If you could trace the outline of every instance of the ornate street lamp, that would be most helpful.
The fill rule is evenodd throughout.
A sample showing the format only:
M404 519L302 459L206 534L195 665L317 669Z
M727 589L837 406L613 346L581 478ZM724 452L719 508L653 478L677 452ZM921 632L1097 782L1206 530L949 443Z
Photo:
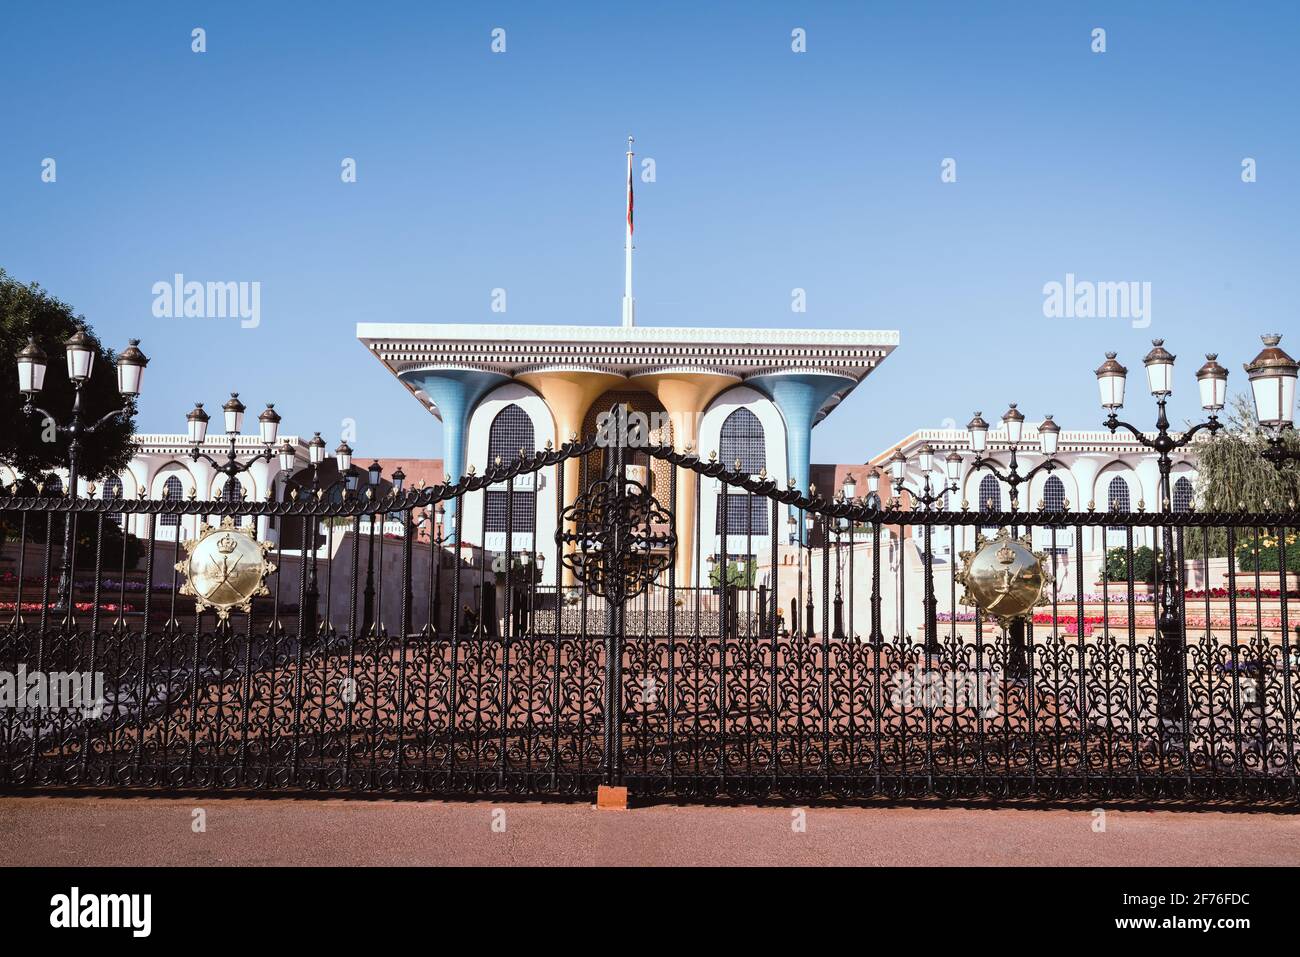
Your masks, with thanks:
M338 464L338 471L339 475L348 475L352 470L352 447L346 442L338 442L338 449L334 449L334 464Z
M1151 438L1129 423L1119 420L1117 412L1123 405L1126 370L1117 360L1115 353L1106 353L1106 360L1096 371L1103 407L1110 410L1104 424L1113 433L1121 427L1129 431L1139 443L1157 453L1160 480L1159 501L1161 513L1171 511L1171 490L1172 452L1188 445L1199 431L1206 430L1212 434L1222 427L1216 415L1223 407L1228 372L1210 354L1197 374L1202 408L1210 414L1206 421L1191 426L1176 438L1170 433L1166 405L1173 391L1173 372L1175 357L1164 348L1163 339L1154 339L1151 350L1144 359L1150 393L1157 401L1158 413L1155 438ZM1182 579L1174 563L1175 547L1172 526L1165 525L1162 530L1162 549L1158 595L1157 646L1157 664L1160 674L1159 713L1163 730L1180 737L1185 713L1186 681L1182 613Z
M417 527L410 509L397 513L403 529L403 568L410 570L414 535ZM400 632L404 637L409 631L409 615L413 602L413 577L408 571L404 576L405 599L400 624ZM406 475L399 465L391 474L392 496L398 495L403 491Z
M275 446L281 417L270 402L259 416L259 437L265 447L244 461L239 461L236 443L242 431L246 408L234 391L222 408L224 429L229 442L224 461L220 461L200 449L206 438L210 418L199 402L186 416L188 437L191 446L190 459L197 462L201 457L229 479L248 471L259 461L280 457L281 464L285 461L283 448L277 450Z
M364 593L362 634L369 634L374 624L375 582L374 574L375 562L375 549L374 545L376 513L372 512L369 517L369 533L367 537L367 551L368 555L366 581ZM372 503L382 476L382 467L378 461L373 461L367 471L367 481L372 497ZM349 465L351 458L351 449L348 453ZM353 484L349 488L356 488ZM346 447L344 443L340 448Z
M1269 334L1261 337L1264 348L1252 361L1244 366L1249 378L1256 416L1268 444L1262 455L1276 467L1280 467L1288 461L1300 461L1300 452L1285 447L1286 434L1294 430L1294 419L1297 377L1300 365L1280 347L1280 334Z
M319 432L315 432L311 440L307 443L309 464L314 468L322 464L324 460L326 452L326 444L321 436Z
M917 452L918 465L923 477L923 484L919 491L905 484L905 476L908 460L901 450L897 450L889 460L896 508L902 491L906 490L914 502L919 503L926 512L943 500L947 494L958 490L957 480L960 474L961 458L957 456L954 464L953 453L945 460L945 484L936 491L932 485L932 474L935 463L935 452L927 442ZM873 469L874 475L869 477L869 484L879 485L879 472Z
M141 391L143 374L149 360L138 348L139 340L134 338L118 357L116 367L118 389L123 401L122 405L91 423L82 422L82 393L93 372L95 355L94 344L82 327L64 342L68 376L74 388L73 406L68 421L62 425L48 412L34 404L36 395L43 390L48 358L33 339L17 354L18 388L24 396L24 415L39 414L45 421L54 423L57 434L68 436L69 497L75 499L78 493L80 451L82 437L93 433L119 416L131 417L135 412L135 402ZM65 612L67 622L72 619L72 519L65 517L63 551L58 589L58 609Z
M835 578L835 595L833 603L833 624L832 637L842 641L845 637L843 615L843 560L842 547L845 534L850 531L850 519L842 517L835 521L834 530L836 571ZM856 501L857 481L852 473L847 473L838 496L839 500L851 505ZM852 575L852 555L850 555L850 576ZM852 581L850 577L850 591L852 590Z
M899 449L889 460L893 482L895 508L904 490L928 512L949 493L957 491L961 465L961 457L953 452L945 459L945 472L944 485L938 490L933 489L931 477L935 464L935 451L925 442L917 452L918 464L923 477L923 485L919 491L907 485L904 478L908 459ZM939 652L940 648L937 636L937 604L934 587L932 543L932 525L927 522L922 525L925 556L923 608L925 623L925 649L927 653Z
M813 579L812 534L816 525L816 517L810 513L805 513L804 523L805 527L805 549L807 554L808 576L808 589L805 595L805 613L804 632L805 637L812 637L815 630L814 622ZM800 576L802 581L802 561L801 559ZM810 486L810 495L816 491Z
M1024 474L1020 475L1017 456L1022 439L1025 417L1017 408L1017 403L1011 403L1001 420L1008 434L1009 450L1009 463L1004 473L991 458L986 457L988 426L978 411L967 427L969 444L975 456L972 462L972 470L986 470L1009 487L1011 507L1014 512L1018 507L1018 488L1029 481L1041 471L1051 471L1063 465L1054 457L1058 449L1060 429L1051 415L1046 415L1038 428L1039 451L1045 459ZM986 503L977 502L977 509L983 509ZM960 475L960 461L954 470Z
M29 342L17 355L19 391L27 395L31 395L43 390L43 386L47 362L47 356L39 347L33 338L29 338Z
M291 473L296 462L296 451L289 443L286 438L278 451L279 462L280 470L286 474Z

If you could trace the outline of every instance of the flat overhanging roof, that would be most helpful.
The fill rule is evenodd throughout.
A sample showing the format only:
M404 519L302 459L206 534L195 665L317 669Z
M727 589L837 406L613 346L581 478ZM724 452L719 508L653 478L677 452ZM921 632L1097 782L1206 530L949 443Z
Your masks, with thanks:
M828 373L846 377L846 387L829 398L817 417L822 418L899 345L897 330L799 329L589 326L393 323L358 323L356 335L393 375L444 368L475 369L512 377L520 373L551 368L572 367L629 376L660 371L709 372L733 375L742 380L758 375L787 372ZM427 396L417 395L431 409ZM402 383L410 391L416 391L407 381Z

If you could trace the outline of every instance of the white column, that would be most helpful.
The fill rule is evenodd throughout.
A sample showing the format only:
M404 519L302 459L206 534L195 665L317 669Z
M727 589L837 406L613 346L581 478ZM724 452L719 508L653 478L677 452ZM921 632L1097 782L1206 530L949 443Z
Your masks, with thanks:
M1070 471L1075 483L1079 500L1072 503L1074 510L1086 511L1089 502L1093 500L1096 478L1101 466L1100 460L1090 455L1078 455L1071 464ZM1104 531L1096 528L1084 528L1084 540L1080 546L1086 554L1092 554L1099 549L1104 536ZM1104 502L1098 505L1104 509Z
M1145 501L1146 509L1151 512L1158 512L1161 508L1161 504L1159 488L1159 471L1158 458L1154 455L1146 455L1139 461L1134 470L1141 486L1142 496ZM1156 548L1156 529L1147 528L1141 530L1141 535L1145 543L1152 548Z
M278 469L278 461L262 459L254 463L249 471L249 476L252 480L253 489L249 494L250 500L260 502L265 500L266 493L270 486L272 469ZM266 515L256 517L256 534L259 540L264 541L268 540L270 529L270 520Z

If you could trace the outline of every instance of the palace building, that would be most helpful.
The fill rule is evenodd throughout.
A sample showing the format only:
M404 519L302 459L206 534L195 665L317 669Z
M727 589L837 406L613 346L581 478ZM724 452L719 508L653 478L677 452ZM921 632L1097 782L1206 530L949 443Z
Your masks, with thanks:
M445 474L453 483L473 466L480 472L490 463L595 433L598 417L618 403L668 427L675 451L717 452L721 461L754 474L764 471L783 488L790 477L801 491L809 488L811 431L899 344L897 331L637 327L626 310L622 327L363 323L356 328L360 341L442 425ZM557 497L529 484L533 475L516 481L512 547L518 551L537 549L553 560ZM462 540L496 551L506 547L505 488L465 499L465 516L447 515L449 528L460 522ZM694 473L680 472L675 504L678 574L689 576L695 551L696 491ZM730 516L730 534L749 533L760 555L771 524L752 520L752 530L733 527L746 517ZM699 529L716 527L716 494L700 494ZM578 459L565 463L564 487L566 504L579 486ZM650 475L651 492L660 497L667 494L666 475ZM538 472L538 486L548 479Z
M1159 476L1157 455L1125 431L1061 429L1054 459L1060 467L1042 470L1019 490L1019 508L1024 510L1137 512L1158 510ZM891 458L900 452L907 460L904 480L909 487L920 488L926 479L918 469L921 447L929 446L938 465L930 480L935 493L943 486L943 463L953 453L962 459L956 492L947 493L948 507L1007 511L1011 506L1009 487L985 465L977 465L967 429L920 429L869 459L863 470L880 469L882 496L887 495ZM1128 532L1122 527L1083 527L1083 540L1076 551L1075 529L1058 529L1054 540L1044 528L1033 528L1033 547L1044 552L1055 550L1061 562L1078 553L1091 575L1107 549L1125 546ZM1198 471L1196 442L1173 454L1171 509L1184 512L1194 505ZM1016 452L1020 474L1025 474L1043 461L1037 428L1026 421ZM1004 472L1009 464L1012 446L1005 426L987 433L986 461ZM958 528L954 544L941 529L934 534L933 548L939 560L950 561L952 552L974 548L974 529ZM1153 528L1131 529L1135 546L1156 546ZM919 527L909 533L919 535Z

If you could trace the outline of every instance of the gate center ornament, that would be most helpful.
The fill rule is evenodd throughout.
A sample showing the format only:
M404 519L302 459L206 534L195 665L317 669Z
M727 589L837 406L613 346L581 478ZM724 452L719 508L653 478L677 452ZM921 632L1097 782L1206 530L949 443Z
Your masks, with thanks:
M197 612L212 608L221 622L227 620L232 609L250 612L252 598L269 594L265 581L266 576L275 570L275 565L265 558L272 546L270 542L257 542L254 528L237 526L232 517L223 517L220 526L201 524L197 538L185 541L188 557L174 566L186 577L179 593L195 597Z
M589 591L615 604L642 594L669 565L676 542L670 516L642 483L632 478L615 479L607 477L593 483L588 490L562 511L556 536L557 544L576 546L563 554L563 563Z
M1031 551L1029 536L1014 539L1006 527L991 541L986 541L974 551L960 552L960 559L963 564L955 579L966 588L960 604L973 606L994 617L1004 626L1014 621L1031 617L1033 608L1049 603L1047 591L1053 580L1051 573L1045 566L1043 553Z

